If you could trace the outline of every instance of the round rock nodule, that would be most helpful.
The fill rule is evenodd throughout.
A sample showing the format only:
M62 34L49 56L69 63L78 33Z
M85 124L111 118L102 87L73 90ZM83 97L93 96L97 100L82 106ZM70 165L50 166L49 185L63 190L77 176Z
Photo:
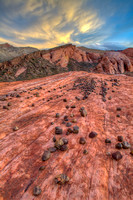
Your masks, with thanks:
M68 144L68 139L64 138L62 138L62 139L64 143L64 144Z
M126 141L124 141L123 143L122 141L123 149L128 149L132 146Z
M56 113L56 118L59 118L60 116L60 114L58 113Z
M35 186L33 190L33 195L36 196L40 195L41 194L41 190L39 186Z
M119 142L123 142L123 136L118 136L117 138Z
M91 133L90 131L89 137L92 138L96 137L98 134L96 132L92 131Z
M46 152L45 150L42 156L42 161L45 161L49 159L51 154L50 151L46 150Z
M80 113L82 117L86 117L87 116L87 112L84 107L81 107L80 109Z
M13 131L15 131L19 130L19 129L16 125L13 129Z
M55 134L59 135L62 134L63 131L62 130L60 127L55 127Z
M107 138L106 140L105 138L105 143L111 143L111 140Z
M79 143L81 144L85 144L86 142L85 138L84 137L80 137Z
M59 174L61 175L57 175L54 180L55 180L55 181L56 184L60 184L61 185L66 183L69 182L69 177L68 176L64 174Z
M65 144L61 146L60 149L62 151L66 151L68 148L66 144Z
M114 146L118 149L122 149L123 147L122 143L118 143Z
M122 155L119 151L112 153L112 158L118 161L121 159L122 159L123 156Z
M88 154L88 150L85 149L83 152L83 154L87 155Z
M72 126L72 123L70 122L69 121L66 125L66 127L68 127Z
M73 129L73 133L78 134L79 132L79 127L78 126L74 126Z
M55 142L55 147L58 149L60 149L62 145L63 147L64 143L64 142L62 138L61 138Z
M41 171L45 169L46 167L45 166L41 166L39 169L39 171Z

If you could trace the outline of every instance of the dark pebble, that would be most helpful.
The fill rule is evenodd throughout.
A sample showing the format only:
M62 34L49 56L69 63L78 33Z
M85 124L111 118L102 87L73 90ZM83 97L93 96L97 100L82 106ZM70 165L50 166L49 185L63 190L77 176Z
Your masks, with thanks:
M39 169L39 171L41 171L45 169L47 167L45 166L41 166Z
M72 133L73 133L73 129L72 128L68 128L67 131L67 132Z
M58 113L56 113L56 118L59 118L60 116L60 114Z
M117 138L119 142L123 142L123 136L118 136Z
M87 112L83 106L81 109L80 107L80 113L82 117L86 117L87 116Z
M56 142L56 137L54 135L53 140L53 142Z
M85 149L83 152L83 154L87 155L88 154L88 150Z
M85 138L83 137L81 137L79 141L80 144L85 144L86 142Z
M118 106L117 111L121 111L121 108L119 107Z
M74 105L72 105L71 108L76 108L76 106Z
M69 182L69 177L68 176L64 174L61 174L57 176L56 175L55 179L54 179L56 184L60 184L61 185L66 183Z
M91 138L93 138L97 136L97 133L93 131L89 134L90 139Z
M12 104L10 101L7 105L7 106L11 106Z
M67 109L70 107L67 105L66 108Z
M123 156L122 155L119 151L112 153L112 158L118 161L121 159L122 159Z
M118 149L122 149L123 147L122 143L118 143L114 146Z
M49 159L51 154L50 151L47 150L46 152L45 150L42 156L42 160L45 161Z
M67 102L67 99L63 99L64 102Z
M68 121L68 116L66 116L68 115L64 116L64 121Z
M115 116L120 117L120 115L118 114Z
M79 132L79 127L78 126L74 126L73 129L73 133L78 134Z
M111 143L111 140L107 138L106 140L105 138L105 143Z
M123 149L128 149L132 146L126 141L124 141L123 143L122 141Z
M16 125L13 129L13 131L15 131L19 130L19 129Z
M62 138L62 139L64 143L64 144L68 144L68 140L66 138Z
M58 149L62 148L61 147L62 145L63 147L64 143L61 137L60 139L55 142L55 147Z
M59 135L62 134L63 131L62 130L60 127L55 127L55 134Z

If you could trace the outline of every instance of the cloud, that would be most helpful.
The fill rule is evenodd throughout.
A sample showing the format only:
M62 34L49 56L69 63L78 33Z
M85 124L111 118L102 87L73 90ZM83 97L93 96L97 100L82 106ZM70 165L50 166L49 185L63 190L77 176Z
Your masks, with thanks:
M70 43L80 43L80 41L75 41L72 39L75 34L79 35L81 33L91 32L96 30L103 25L103 21L98 18L96 11L88 10L84 12L84 4L86 0L81 1L79 0L47 0L28 0L20 1L22 0L2 1L2 5L6 13L7 11L7 15L4 19L1 14L2 19L0 23L1 30L0 31L0 36L2 35L4 39L8 41L17 45L18 47L18 44L35 46L39 48L50 48L61 44Z
M1 0L0 13L0 41L8 42L16 46L29 46L36 47L41 49L46 48L50 48L67 43L71 43L88 46L91 45L101 47L97 45L99 43L102 48L109 48L108 46L111 42L115 45L116 34L117 36L117 43L123 45L122 40L119 43L119 38L122 31L126 28L131 27L132 21L127 23L120 21L122 14L126 15L129 9L133 9L129 5L130 0L129 1L124 8L125 4L120 1L112 0L103 0L102 4L100 0L58 0L5 0ZM132 43L123 37L126 44ZM122 3L119 9L120 2ZM112 47L110 44L110 49ZM116 30L119 29L119 32Z

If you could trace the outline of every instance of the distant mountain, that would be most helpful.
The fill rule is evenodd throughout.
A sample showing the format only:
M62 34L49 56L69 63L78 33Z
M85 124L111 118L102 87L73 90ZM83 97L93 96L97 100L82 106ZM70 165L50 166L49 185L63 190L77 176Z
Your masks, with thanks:
M15 58L11 60L0 63L0 81L9 81L24 80L31 79L48 76L60 73L71 71L83 71L101 73L116 74L125 73L125 71L131 72L133 71L133 67L129 58L125 55L123 53L110 51L99 51L95 52L91 50L82 50L74 45L70 44L65 45L61 46L51 49L47 50L39 50L29 54L20 56Z
M19 56L28 54L34 52L39 50L37 48L27 47L15 47L7 43L3 43L5 44L0 44L0 62L7 61Z

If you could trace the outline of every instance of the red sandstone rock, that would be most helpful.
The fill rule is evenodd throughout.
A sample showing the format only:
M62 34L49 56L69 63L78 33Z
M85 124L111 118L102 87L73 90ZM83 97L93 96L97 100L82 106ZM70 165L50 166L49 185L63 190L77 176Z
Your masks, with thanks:
M133 66L133 48L128 48L122 51L122 53L123 53L128 57L129 57L132 64Z
M71 72L38 79L29 81L9 82L0 83L0 100L7 94L21 94L20 98L7 96L5 101L0 101L0 193L0 199L5 200L31 200L35 199L44 200L61 200L65 199L76 200L131 200L133 199L132 189L133 163L132 155L130 153L130 149L124 149L120 150L123 157L118 161L112 159L111 154L115 152L115 144L118 142L116 137L120 135L133 146L133 139L132 135L133 129L133 78L123 75L110 75L96 74L84 72ZM42 161L41 157L44 152L54 145L53 138L56 126L60 126L63 130L63 135L56 135L56 138L64 137L68 139L68 150L63 152L59 151L52 153L50 159L46 161ZM74 113L74 118L77 122L74 126L79 126L79 133L66 136L67 127L61 122L66 114L71 121L71 119L70 115ZM84 95L81 86L85 87L92 80L96 82L95 90L85 100L76 100L75 97L77 96L82 99ZM60 174L64 174L70 178L69 182L62 186L57 185L53 179ZM101 82L107 82L107 89L106 102L103 102L100 94L101 86ZM42 192L38 197L33 197L33 191L35 186L39 186ZM87 110L87 117L82 117L79 111L82 106ZM92 139L87 136L92 130L98 133L97 137ZM83 137L87 140L85 145L79 144L79 137ZM118 79L119 86L112 87L112 79ZM8 104L9 100L11 103L10 110L5 110L1 107ZM111 139L111 144L105 144L105 138ZM78 80L76 89L72 90L74 82ZM60 118L55 118L55 113L60 113ZM17 131L12 131L15 126L19 128ZM40 166L45 166L44 170L39 170ZM75 109L71 109L71 105L76 105ZM88 154L82 154L86 148ZM39 93L39 98L34 95L37 92ZM122 111L116 111L119 106ZM115 117L120 113L120 118ZM69 105L69 109L66 109L66 105ZM32 103L34 103L34 107L31 107ZM62 101L66 98L67 102ZM112 89L116 91L113 94ZM52 100L46 101L52 97ZM111 95L112 99L108 100ZM54 122L53 126L50 122Z
M102 57L100 62L99 63L96 68L96 72L97 71L101 73L103 72L113 74L124 73L126 71L132 72L133 70L133 65L131 63L130 59L128 57L121 53L117 52L107 52L105 53L104 53Z

